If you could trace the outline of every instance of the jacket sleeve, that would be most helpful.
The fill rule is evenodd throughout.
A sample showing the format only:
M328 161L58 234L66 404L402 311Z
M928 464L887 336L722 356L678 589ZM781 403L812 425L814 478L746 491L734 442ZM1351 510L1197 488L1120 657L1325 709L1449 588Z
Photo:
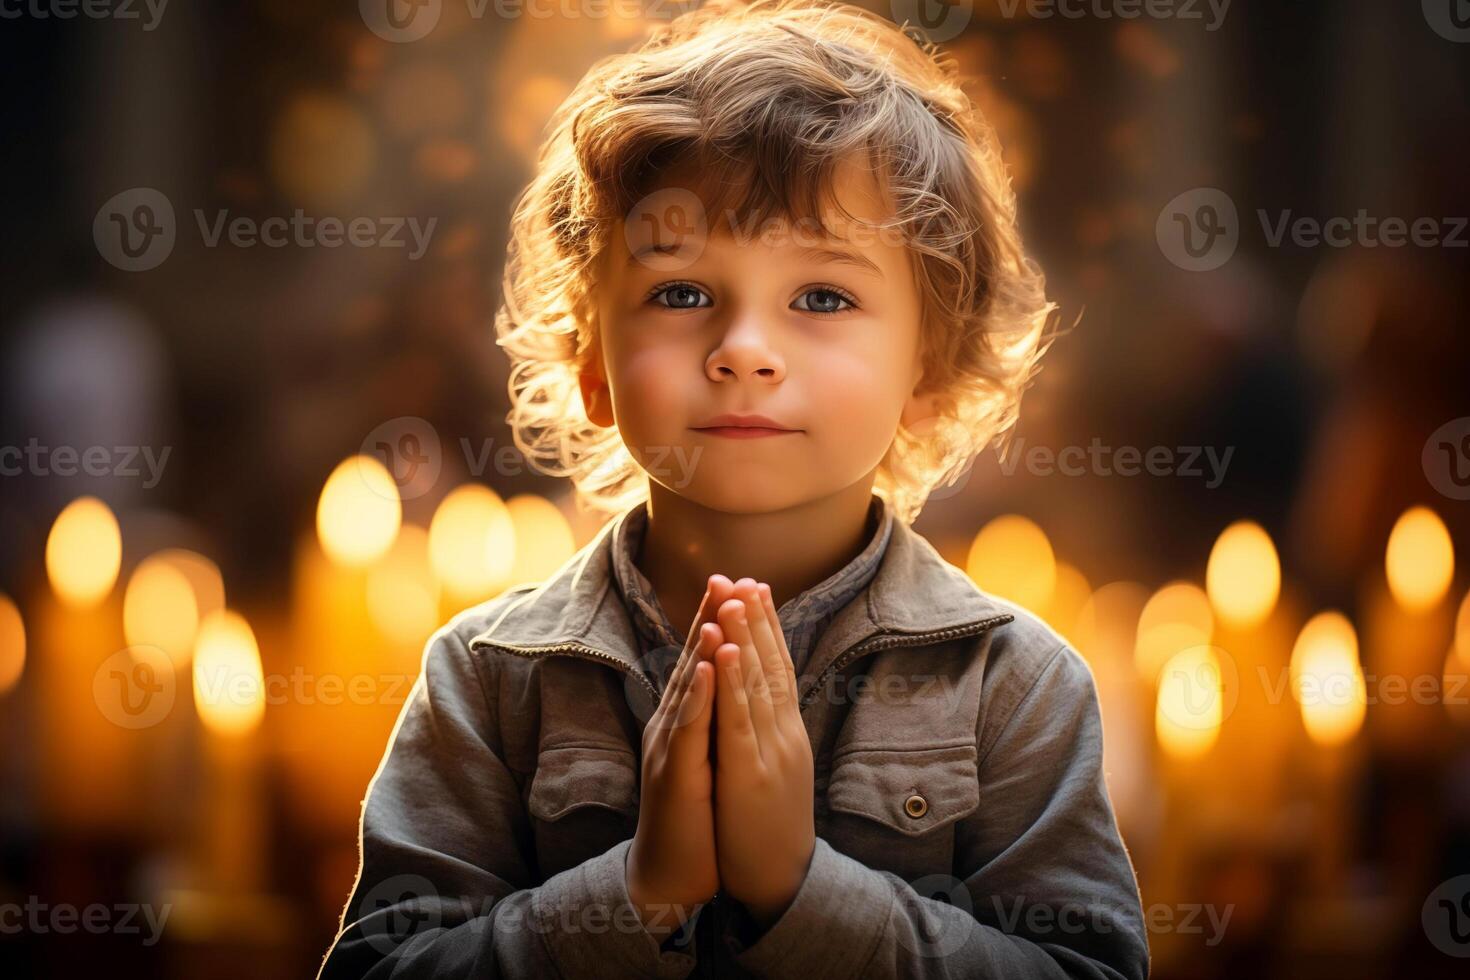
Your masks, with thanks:
M360 820L360 869L336 936L319 972L319 979L368 978L685 977L696 963L689 953L664 949L643 927L627 894L623 868L631 839L542 882L535 881L532 833L516 780L502 759L493 664L472 655L452 623L429 639L420 675L411 690L366 796Z
M911 884L896 875L867 867L818 838L804 883L786 912L737 957L741 965L765 977L807 980L831 977L1144 978L1149 969L1147 939L1135 876L1117 826L1103 779L1102 732L1095 685L1090 669L1076 652L1064 645L1021 677L1014 663L997 679L977 737L981 808L957 831L956 876L927 877Z

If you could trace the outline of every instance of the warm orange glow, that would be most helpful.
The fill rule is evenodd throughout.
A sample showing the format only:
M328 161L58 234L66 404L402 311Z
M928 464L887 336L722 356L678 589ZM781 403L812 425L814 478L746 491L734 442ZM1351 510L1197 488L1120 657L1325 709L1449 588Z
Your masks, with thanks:
M1274 544L1262 527L1254 522L1242 520L1232 524L1221 533L1210 554L1206 576L1206 591L1217 616L1229 626L1238 629L1249 629L1263 622L1275 607L1280 591L1280 564Z
M16 685L23 672L26 656L26 640L24 623L19 610L13 601L6 595L0 592L0 695L4 695Z
M1079 635L1078 626L1082 611L1092 594L1090 584L1082 573L1069 563L1058 561L1056 565L1056 575L1054 587L1044 617L1048 624L1076 647Z
M45 559L48 576L53 590L67 604L80 609L95 606L110 593L118 577L121 560L121 539L119 525L108 506L93 496L75 499L59 514L48 536Z
M967 571L972 580L983 590L1032 610L1043 610L1051 599L1056 582L1056 561L1052 547L1044 531L1032 521L1019 515L1004 515L989 522L974 538L967 560Z
M1216 649L1206 644L1182 650L1172 656L1159 673L1155 718L1156 733L1163 750L1175 758L1194 759L1206 753L1217 741L1224 715L1224 690L1221 658Z
M429 555L429 535L423 528L413 525L404 525L388 554L370 570L366 584L369 615L377 629L389 639L406 644L422 644L439 624L439 585L434 577Z
M519 545L515 549L509 585L544 581L577 551L570 525L559 509L547 499L533 494L521 494L512 498L505 504L514 530L514 541Z
M263 716L265 706L263 669L255 636L248 623L236 613L227 610L210 614L201 622L194 652L193 683L195 701L202 721L214 733L229 737L246 736L257 728Z
M452 491L440 504L430 524L429 547L433 568L444 588L460 599L482 598L504 588L513 568L518 541L508 508L493 490L478 484L465 484Z
M1174 655L1186 649L1210 643L1213 631L1214 618L1208 597L1197 585L1177 580L1162 587L1149 599L1140 616L1137 632L1134 660L1140 676L1151 682L1157 677L1160 670Z
M1427 507L1415 506L1401 515L1390 533L1386 554L1386 572L1389 589L1398 603L1408 611L1424 611L1438 604L1444 597L1453 579L1454 567L1453 547L1447 528L1437 514Z
M199 624L199 610L190 580L180 569L166 558L154 555L141 562L131 575L124 596L124 635L129 647L150 646L163 650L177 667L188 662Z
M1340 612L1328 611L1314 616L1303 628L1294 647L1290 663L1291 689L1301 707L1304 725L1310 737L1322 746L1335 746L1350 740L1360 730L1366 711L1366 686L1359 659L1357 635L1352 625Z
M391 475L380 461L370 456L360 455L345 460L337 466L327 480L321 494L317 512L317 531L323 550L336 564L358 566L369 564L381 558L391 546L401 524L401 503L397 487Z

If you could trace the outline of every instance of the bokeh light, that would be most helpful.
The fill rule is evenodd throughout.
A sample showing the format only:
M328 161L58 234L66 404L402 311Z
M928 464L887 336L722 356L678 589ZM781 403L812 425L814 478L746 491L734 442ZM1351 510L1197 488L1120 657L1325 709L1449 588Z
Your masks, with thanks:
M1213 647L1202 645L1179 651L1170 658L1160 672L1155 715L1155 729L1161 748L1172 757L1183 759L1195 759L1205 754L1217 741L1223 718L1224 695L1220 657Z
M1135 664L1141 677L1151 682L1155 680L1160 670L1173 656L1186 649L1209 643L1213 632L1214 619L1209 599L1200 587L1185 581L1175 581L1164 586L1151 596L1140 615L1135 652Z
M1366 711L1366 685L1359 658L1357 635L1353 626L1340 612L1326 611L1313 616L1301 630L1291 655L1290 668L1291 689L1301 708L1304 726L1312 740L1324 746L1337 746L1349 740L1361 727Z
M369 614L375 627L389 639L402 644L422 644L439 624L439 586L434 576L429 554L429 536L427 531L417 525L404 525L386 556L370 569L366 585Z
M377 560L387 552L398 532L402 517L401 502L392 476L380 461L370 456L360 455L343 461L331 473L322 490L317 511L318 535L324 552L336 563L347 566L362 566Z
M200 611L190 580L180 568L166 557L154 555L140 563L130 577L124 595L123 613L125 638L129 646L152 646L164 651L178 668L189 661L199 625Z
M1233 629L1249 629L1259 624L1270 615L1279 597L1281 574L1277 551L1270 537L1260 525L1243 519L1228 526L1219 536L1210 554L1206 575L1206 591L1217 616Z
M970 578L983 590L1016 603L1029 610L1043 610L1050 600L1056 583L1056 559L1051 545L1044 531L1030 519L1017 515L1003 515L987 523L973 539L966 566Z
M200 624L194 653L193 684L195 703L201 719L208 729L220 735L233 738L247 736L257 728L264 714L265 700L263 669L255 634L245 619L234 611L222 610L209 615Z
M508 508L495 491L479 484L465 484L450 492L440 504L431 521L429 532L430 555L433 568L444 588L459 599L485 598L506 585L514 565L518 541Z
M24 623L19 609L8 595L0 592L0 695L4 695L16 686L23 672L26 658L26 639Z
M1432 510L1423 506L1409 508L1397 521L1389 535L1385 561L1389 589L1399 604L1409 611L1422 611L1437 605L1446 594L1453 579L1454 565L1453 547L1449 533L1440 517Z
M119 525L111 510L98 498L87 496L72 501L58 516L47 539L45 559L48 576L53 590L66 604L79 608L88 608L98 604L110 593L118 577L121 561L121 537Z
M519 546L513 549L514 555L509 585L543 581L572 556L576 549L571 527L562 512L546 498L531 494L513 496L505 505L514 530L514 540ZM498 542L491 542L490 548L502 547Z

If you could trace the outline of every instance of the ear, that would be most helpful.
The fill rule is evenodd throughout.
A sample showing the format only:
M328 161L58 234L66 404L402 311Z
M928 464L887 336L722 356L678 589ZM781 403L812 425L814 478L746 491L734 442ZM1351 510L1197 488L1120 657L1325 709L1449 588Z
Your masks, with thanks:
M911 392L903 407L900 422L904 429L916 435L926 433L940 413L938 393L927 391L923 386L923 367L921 363L916 368Z
M579 373L579 386L585 410L589 420L599 426L606 428L614 425L609 390L602 372L600 362Z

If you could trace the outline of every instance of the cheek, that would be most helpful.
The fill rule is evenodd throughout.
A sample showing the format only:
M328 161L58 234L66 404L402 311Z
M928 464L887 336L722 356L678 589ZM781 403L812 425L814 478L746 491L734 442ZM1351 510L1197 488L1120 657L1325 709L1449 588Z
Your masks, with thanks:
M691 369L682 353L669 347L660 346L626 350L619 353L615 369L611 370L615 414L620 429L634 438L643 439L671 426L682 424L688 385L685 377Z
M899 351L837 351L831 351L814 365L812 391L816 401L814 415L832 432L853 432L856 427L864 429L860 436L866 438L871 430L874 437L892 436L891 428L885 433L877 431L891 424L895 428L906 393L905 386L907 379L898 367L903 362Z

